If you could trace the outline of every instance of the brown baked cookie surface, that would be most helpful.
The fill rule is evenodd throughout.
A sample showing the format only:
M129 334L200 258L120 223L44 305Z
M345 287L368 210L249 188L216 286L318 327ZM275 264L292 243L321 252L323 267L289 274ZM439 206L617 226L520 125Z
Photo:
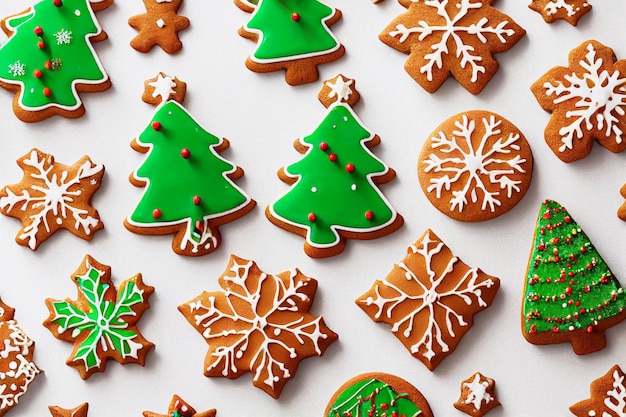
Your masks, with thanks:
M532 0L529 8L541 14L546 23L552 23L558 19L562 19L575 26L581 17L592 9L592 7L589 0Z
M495 393L495 380L485 376L477 372L462 382L460 388L461 392L460 397L454 404L455 408L473 417L481 417L494 408L501 405L497 399Z
M457 220L471 222L489 220L509 211L523 198L531 183L533 167L533 157L531 149L522 132L508 120L494 113L475 110L461 113L447 119L436 128L424 143L418 162L418 177L422 190L433 205L444 214Z
M143 414L144 417L215 417L216 413L215 409L208 410L201 412L196 412L196 410L179 396L175 394L172 399L168 408L167 414L162 414L149 411L144 411Z
M625 375L619 365L614 365L606 374L592 382L590 388L590 398L576 403L568 408L576 417L619 417L624 415L624 410L626 398L626 387L624 383Z
M167 53L171 54L180 50L183 46L178 33L190 25L189 19L183 16L177 14L183 0L143 0L146 9L146 13L130 17L128 21L130 26L139 31L139 34L131 40L130 44L135 50L145 53L149 52L153 47L158 45Z

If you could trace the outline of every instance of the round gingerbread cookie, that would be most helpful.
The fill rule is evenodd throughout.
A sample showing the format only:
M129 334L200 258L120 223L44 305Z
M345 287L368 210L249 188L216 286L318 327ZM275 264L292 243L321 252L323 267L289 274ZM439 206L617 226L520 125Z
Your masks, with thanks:
M533 163L532 151L524 136L516 126L501 116L487 111L474 110L457 114L449 118L439 125L424 143L418 162L418 177L423 191L434 206L443 213L454 219L469 222L475 222L487 220L497 217L513 208L524 196L531 182Z

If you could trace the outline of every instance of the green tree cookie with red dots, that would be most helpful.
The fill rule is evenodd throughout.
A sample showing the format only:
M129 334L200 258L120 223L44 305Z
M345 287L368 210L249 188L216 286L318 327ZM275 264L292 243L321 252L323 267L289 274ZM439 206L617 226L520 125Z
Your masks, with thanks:
M531 343L540 345L566 342L570 341L576 354L588 354L602 349L607 346L604 331L626 318L626 298L622 287L585 233L570 215L564 207L553 201L545 200L542 205L539 214L527 271L524 294L522 326L524 337Z
M289 191L266 209L266 215L271 222L280 227L306 238L304 249L307 255L317 258L332 256L342 252L348 239L372 239L386 235L396 230L403 224L403 220L379 190L378 185L392 180L395 176L395 171L387 166L374 155L370 149L380 143L380 138L368 130L350 107L360 98L354 87L354 81L339 75L325 83L319 97L328 110L323 120L313 133L295 142L293 147L304 155L302 159L281 169L278 174L281 180L292 186Z

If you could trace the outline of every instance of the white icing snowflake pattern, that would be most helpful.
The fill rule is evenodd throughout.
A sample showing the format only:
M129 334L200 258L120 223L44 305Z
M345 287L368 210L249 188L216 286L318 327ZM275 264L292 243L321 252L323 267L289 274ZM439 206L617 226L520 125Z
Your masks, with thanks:
M336 97L336 101L347 101L352 93L352 85L354 80L350 79L344 80L342 76L338 76L335 82L329 81L326 82L326 86L330 87L330 93L327 95L332 99Z
M450 346L454 339L462 337L467 331L473 315L477 312L488 307L499 286L499 280L485 274L477 268L470 268L452 254L443 242L432 231L427 230L423 237L408 249L408 254L384 280L376 282L371 289L357 300L357 304L362 308L376 321L383 321L391 325L391 330L409 349L414 356L420 358L431 370L448 354L453 350ZM436 355L441 355L434 363Z
M507 27L509 21L503 20L492 26L488 18L483 16L476 22L466 26L460 22L470 14L473 9L482 9L483 1L459 0L456 8L457 12L453 17L447 10L448 0L423 0L423 5L437 9L437 15L444 19L445 24L435 24L422 20L418 21L416 26L410 27L400 24L396 26L396 30L389 33L390 37L398 37L400 43L404 43L413 32L419 34L419 41L423 41L429 37L439 40L431 45L432 51L424 56L426 62L420 69L420 73L426 74L428 80L432 82L434 68L441 69L443 65L443 56L450 54L449 43L451 38L456 51L455 55L460 59L460 66L464 69L469 66L471 70L471 82L476 84L480 73L485 73L486 69L482 64L483 57L477 53L472 45L465 43L462 35L476 37L472 42L488 43L487 35L496 35L501 44L506 44L510 38L516 34L515 30Z
M9 73L14 77L19 77L25 75L25 64L22 64L18 59L15 63L11 64L9 64Z
M472 404L476 410L480 410L483 403L487 404L494 400L494 398L491 394L486 391L489 386L489 382L487 380L481 381L481 374L476 373L473 380L469 383L465 382L463 383L463 387L468 389L469 393L465 401L466 404Z
M182 310L189 321L203 336L210 346L205 363L208 367L205 371L206 375L234 378L248 371L252 372L254 385L277 397L286 381L293 377L299 361L313 355L322 355L326 348L336 339L336 335L325 325L321 317L312 316L308 311L317 286L314 280L303 275L297 270L274 275L263 273L254 262L232 256L227 271L220 279L220 285L226 291L221 293L204 293L188 303Z
M557 13L561 9L565 10L568 16L574 16L581 8L576 9L570 4L565 0L554 0L549 2L544 9L549 17Z
M160 97L162 104L169 100L171 96L175 94L175 90L174 90L177 86L172 77L168 76L163 76L163 74L159 73L156 80L148 83L148 85L154 88L152 95L153 98Z
M484 133L478 142L473 140L476 128L476 121L464 114L455 123L456 128L449 137L441 130L438 135L431 138L428 158L423 161L424 172L433 174L426 192L435 192L437 199L441 198L443 191L452 189L452 197L449 202L451 212L458 211L462 213L468 202L477 203L480 195L482 199L480 203L481 209L493 212L501 205L503 200L510 199L514 193L519 193L522 181L512 178L514 174L526 172L523 167L527 160L520 156L520 133L511 133L506 137L501 136L501 121L492 114L488 117L481 117ZM499 190L505 190L502 196Z
M613 389L607 392L607 396L604 400L604 404L609 410L614 412L616 417L626 417L626 388L624 385L624 375L617 370L612 373L613 379ZM608 413L604 412L602 417L611 417Z
M617 117L623 117L626 113L626 78L621 77L618 69L610 73L606 69L602 69L603 62L602 58L596 58L596 50L591 42L586 46L587 52L584 60L580 61L579 66L586 71L581 78L575 71L564 76L566 83L559 81L543 83L547 97L554 96L553 103L557 105L570 100L575 100L575 109L567 112L565 117L572 122L559 130L562 143L559 149L560 152L573 149L573 139L583 139L584 134L583 130L603 130L607 138L613 135L616 143L620 145L623 141L623 132L619 126L620 121Z
M56 39L57 43L57 45L69 45L71 42L73 37L72 36L72 32L64 29L61 29L61 30L55 33L54 35Z

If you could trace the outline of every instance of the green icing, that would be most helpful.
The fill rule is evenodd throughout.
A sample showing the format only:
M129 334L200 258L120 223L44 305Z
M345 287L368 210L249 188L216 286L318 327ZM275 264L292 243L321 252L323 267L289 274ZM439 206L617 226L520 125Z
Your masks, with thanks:
M83 361L86 370L100 366L101 360L98 355L98 349L107 346L120 353L122 358L129 356L137 358L137 350L143 346L133 340L139 336L136 332L128 330L128 324L124 320L124 316L137 316L132 307L144 302L143 294L131 280L118 295L116 303L105 300L105 293L115 290L108 284L103 284L100 279L103 274L91 266L86 275L77 277L79 290L89 305L89 309L85 312L77 307L74 302L60 301L52 303L55 315L53 321L59 325L59 333L71 330L72 338L82 340L77 350L72 356L72 361ZM84 332L89 333L85 337Z
M313 133L301 141L310 148L301 160L286 167L285 172L290 176L299 178L288 192L270 207L274 215L289 223L308 229L307 240L313 245L319 247L336 244L339 240L337 229L349 230L355 232L370 232L385 226L395 219L396 213L370 178L376 174L385 174L389 169L372 154L364 143L373 136L360 122L350 107L342 103L331 107L323 121ZM355 169L351 173L346 171L346 164L353 164ZM370 221L365 216L366 211L371 211L374 216ZM326 152L319 148L322 141L328 145ZM309 219L309 213L315 213L316 219L312 223ZM334 163L329 158L330 153L338 157Z
M102 33L88 0L63 0L62 7L56 7L50 0L43 0L38 3L27 13L10 18L7 22L7 26L16 31L0 49L0 80L8 84L22 84L19 105L28 110L36 110L55 105L73 110L81 105L74 83L95 84L106 81L108 77L97 58L88 38ZM71 32L69 43L58 42L57 35ZM38 25L43 31L41 38L33 32ZM47 60L54 64L54 69L46 69L44 65ZM46 86L52 91L51 97L46 97L43 92ZM40 79L36 78L33 72L38 69L43 73ZM38 46L39 40L43 40L45 46L42 50Z
M366 379L350 386L340 393L336 400L331 406L327 417L369 417L380 416L415 417L422 414L421 410L408 398L407 394L398 394L387 384L377 379Z
M324 22L335 14L335 10L316 0L260 0L252 17L247 25L247 29L255 32L260 32L257 48L252 55L253 59L281 61L288 59L300 58L307 55L318 55L330 52L339 47L339 43ZM294 21L291 16L295 11L300 17L300 21Z
M611 317L620 313L626 305L626 299L622 288L585 233L569 214L566 209L555 202L550 200L543 202L539 215L528 271L523 307L526 332L531 334L541 332L565 332L578 329L587 329L598 321Z
M226 175L235 172L236 166L221 158L214 148L218 145L222 144L222 140L204 130L188 113L181 105L174 101L169 101L160 107L152 119L159 122L162 128L158 131L153 128L151 122L136 141L139 145L150 148L149 154L139 169L134 173L135 177L146 180L148 184L142 197L136 208L129 218L130 222L142 226L156 226L172 225L187 221L192 225L205 220L229 214L251 201ZM187 160L180 155L183 148L189 149L191 155ZM201 237L191 227L192 239L199 243ZM155 209L161 210L161 218L155 218L153 214ZM201 197L201 203L197 205L193 201L195 196Z

